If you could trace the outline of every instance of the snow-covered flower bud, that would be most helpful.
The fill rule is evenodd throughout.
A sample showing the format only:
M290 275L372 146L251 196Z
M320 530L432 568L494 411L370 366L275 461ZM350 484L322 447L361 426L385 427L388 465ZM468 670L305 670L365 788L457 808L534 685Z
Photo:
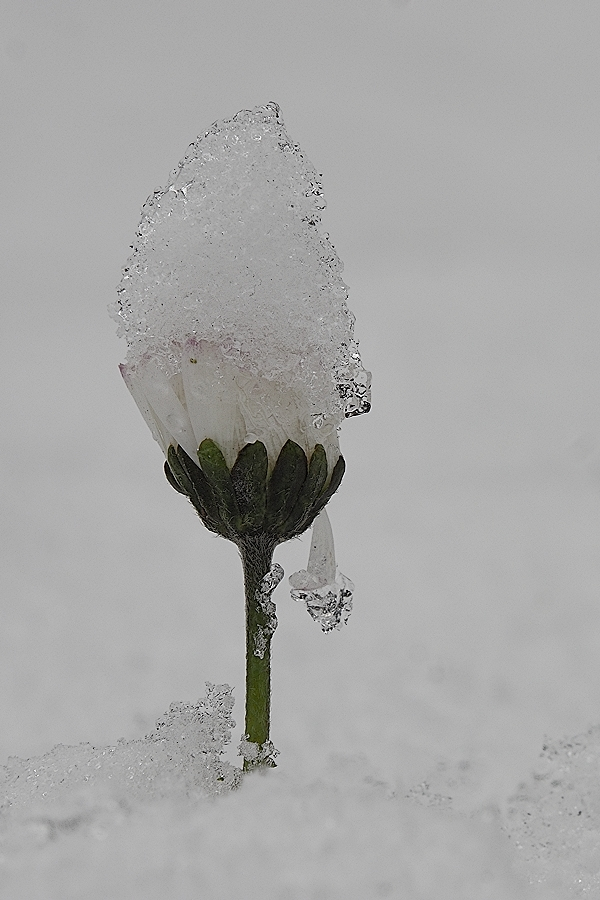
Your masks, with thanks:
M370 376L362 366L353 332L354 320L346 304L347 288L341 277L342 265L320 224L324 203L319 176L286 132L276 104L271 103L217 124L193 143L165 186L148 198L112 312L129 347L122 374L144 418L167 457L166 472L171 484L190 498L208 526L235 541L237 536L267 530L279 542L307 528L339 483L343 470L337 433L342 419L370 409Z
M275 102L219 122L192 144L165 186L148 198L112 312L129 347L121 373L147 424L166 456L165 474L172 487L189 498L206 527L238 544L244 574L246 629L246 693L245 730L241 748L245 769L273 765L275 752L270 739L270 643L277 623L272 594L284 571L272 561L276 545L301 534L316 520L308 568L291 577L294 598L304 600L310 613L327 632L340 626L350 614L353 584L336 570L331 527L323 509L343 478L345 464L339 448L338 430L343 419L370 409L370 377L361 364L340 261L320 223L325 204L319 176L286 131Z

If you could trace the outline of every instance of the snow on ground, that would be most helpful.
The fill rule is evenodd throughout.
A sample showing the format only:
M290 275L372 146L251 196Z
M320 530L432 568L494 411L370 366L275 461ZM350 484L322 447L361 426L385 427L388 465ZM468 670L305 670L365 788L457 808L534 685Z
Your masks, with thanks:
M273 642L273 739L280 752L278 769L246 780L237 791L207 799L176 779L171 796L143 797L105 784L76 789L68 778L47 801L27 794L0 814L0 894L8 900L95 897L135 900L164 897L369 898L598 897L597 729L600 724L600 442L598 337L598 2L557 0L342 2L198 4L195 0L91 4L9 3L1 46L3 146L2 323L0 330L0 558L0 761L42 759L60 743L83 764L112 746L133 755L170 703L195 704L206 681L234 686L234 720L242 720L244 658L241 571L235 548L208 534L162 477L162 460L117 372L123 353L106 313L143 199L205 123L272 98L281 104L287 124L324 176L327 228L345 267L363 360L373 372L373 410L344 426L341 440L349 471L329 508L340 568L356 585L354 610L344 631L325 636L281 584L274 594L280 623ZM305 538L276 551L287 575L306 566L308 543ZM238 724L223 760L237 765Z
M109 794L66 795L65 800L14 813L2 832L4 896L15 898L160 898L210 897L219 900L243 895L299 900L306 898L428 898L509 900L535 896L512 871L511 850L492 818L484 815L470 821L448 811L424 809L393 794L388 785L376 778L364 758L334 757L317 778L308 779L278 771L251 776L238 791L214 801L163 801L130 803Z
M234 793L208 800L175 776L171 792L139 797L113 785L62 787L47 801L26 793L3 813L0 883L4 897L155 897L234 896L250 883L272 898L596 896L598 875L594 775L598 759L595 734L584 736L598 721L600 619L597 545L598 457L593 429L577 438L568 402L529 392L545 365L551 377L555 359L543 360L544 336L535 355L516 354L522 377L507 388L490 350L477 378L474 347L498 340L495 322L455 306L453 314L472 321L472 334L451 347L425 320L413 332L396 320L396 333L405 334L402 356L394 360L381 333L381 406L345 430L343 447L350 466L345 484L331 505L340 563L357 585L355 609L344 631L325 636L281 585L275 593L280 624L274 639L273 737L281 753L278 769L249 779ZM6 533L5 594L20 600L7 606L2 660L10 692L5 701L4 756L36 757L35 768L53 744L93 743L72 753L94 755L125 737L129 762L159 713L174 700L194 701L205 679L234 684L234 719L241 720L243 665L241 574L234 547L206 534L188 506L162 480L161 461L116 378L107 371L99 391L117 422L98 438L95 409L82 403L75 448L64 449L72 408L46 407L58 419L40 463L34 440L4 450L29 480L4 480L12 517ZM102 347L87 349L85 359L62 333L47 345L72 361L52 390L69 397L70 369L102 371ZM580 355L561 372L565 390L598 378L576 324ZM279 548L277 557L288 573L306 563L307 539ZM582 752L570 763L561 741L579 733ZM485 417L463 421L477 395L485 399ZM34 372L22 390L49 391ZM223 759L235 765L239 726ZM552 342L574 341L573 332L552 330ZM380 447L381 463L360 449ZM42 361L49 349L42 342L33 348ZM391 287L373 280L375 297ZM547 762L540 758L544 745L555 748Z

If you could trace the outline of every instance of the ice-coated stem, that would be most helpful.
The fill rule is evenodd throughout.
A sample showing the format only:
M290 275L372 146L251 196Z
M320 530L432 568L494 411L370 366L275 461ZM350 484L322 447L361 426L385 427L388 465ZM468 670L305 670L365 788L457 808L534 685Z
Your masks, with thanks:
M270 650L273 627L260 601L260 589L264 578L271 570L273 554L276 543L267 535L246 536L239 546L244 572L246 624L246 685L245 740L257 745L258 752L269 742L271 686L270 681ZM245 757L243 769L247 770L259 765L274 765L273 760L259 752L256 763Z

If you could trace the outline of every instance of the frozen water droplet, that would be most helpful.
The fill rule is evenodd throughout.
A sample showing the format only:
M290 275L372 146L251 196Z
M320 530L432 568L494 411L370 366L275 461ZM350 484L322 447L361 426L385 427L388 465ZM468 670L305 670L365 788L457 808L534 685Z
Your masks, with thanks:
M354 584L338 570L336 565L332 529L325 509L315 520L307 569L299 571L290 576L291 594L293 600L306 603L307 609L312 618L319 624L324 632L340 629L347 621L352 610Z
M271 629L268 627L258 626L254 638L254 655L263 660L266 649L268 637L273 633L276 627L277 623L276 617L274 617L274 624Z
M256 601L264 616L264 622L256 629L254 655L263 659L267 643L277 627L276 607L271 598L273 592L284 576L284 571L281 565L275 563L263 578L260 586L255 595Z

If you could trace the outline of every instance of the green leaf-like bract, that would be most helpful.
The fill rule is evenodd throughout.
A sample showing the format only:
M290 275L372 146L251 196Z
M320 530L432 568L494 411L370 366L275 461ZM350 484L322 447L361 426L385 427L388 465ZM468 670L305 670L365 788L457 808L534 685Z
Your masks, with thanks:
M170 446L168 450L168 461L172 474L192 503L206 526L209 530L229 538L229 533L223 527L217 506L214 501L210 485L199 466L186 454L183 448Z
M175 490L184 495L188 495L188 491L187 491L180 485L175 476L167 460L164 464L164 469L165 475L169 483ZM173 450L175 448L170 447L169 450Z
M215 442L210 439L204 439L200 445L197 452L201 468L210 487L214 503L221 519L231 527L235 527L239 517L239 511L234 492L231 475L222 452Z
M268 457L265 445L259 441L245 445L240 452L231 470L231 480L239 512L239 532L259 532L263 526L266 512Z
M293 532L291 536L296 536L304 532L311 525L316 513L312 513L316 501L321 495L327 479L328 468L326 454L322 445L317 444L314 449L308 467L308 472L286 524Z
M345 470L345 459L340 455L333 469L330 481L326 489L321 495L317 503L313 518L322 510L340 486Z
M299 445L291 440L287 440L280 452L267 487L267 503L265 523L266 527L279 535L283 534L283 527L288 519L307 476L308 467L305 453Z
M168 480L175 490L188 496L203 522L211 530L243 546L254 540L265 540L272 546L302 534L310 525L340 485L345 469L343 457L339 457L328 480L328 468L325 450L321 444L316 445L308 463L304 449L289 439L281 450L272 472L268 478L268 456L264 444L259 441L243 446L230 472L219 446L211 439L204 439L198 450L199 465L190 458L181 447L169 447L165 472Z

